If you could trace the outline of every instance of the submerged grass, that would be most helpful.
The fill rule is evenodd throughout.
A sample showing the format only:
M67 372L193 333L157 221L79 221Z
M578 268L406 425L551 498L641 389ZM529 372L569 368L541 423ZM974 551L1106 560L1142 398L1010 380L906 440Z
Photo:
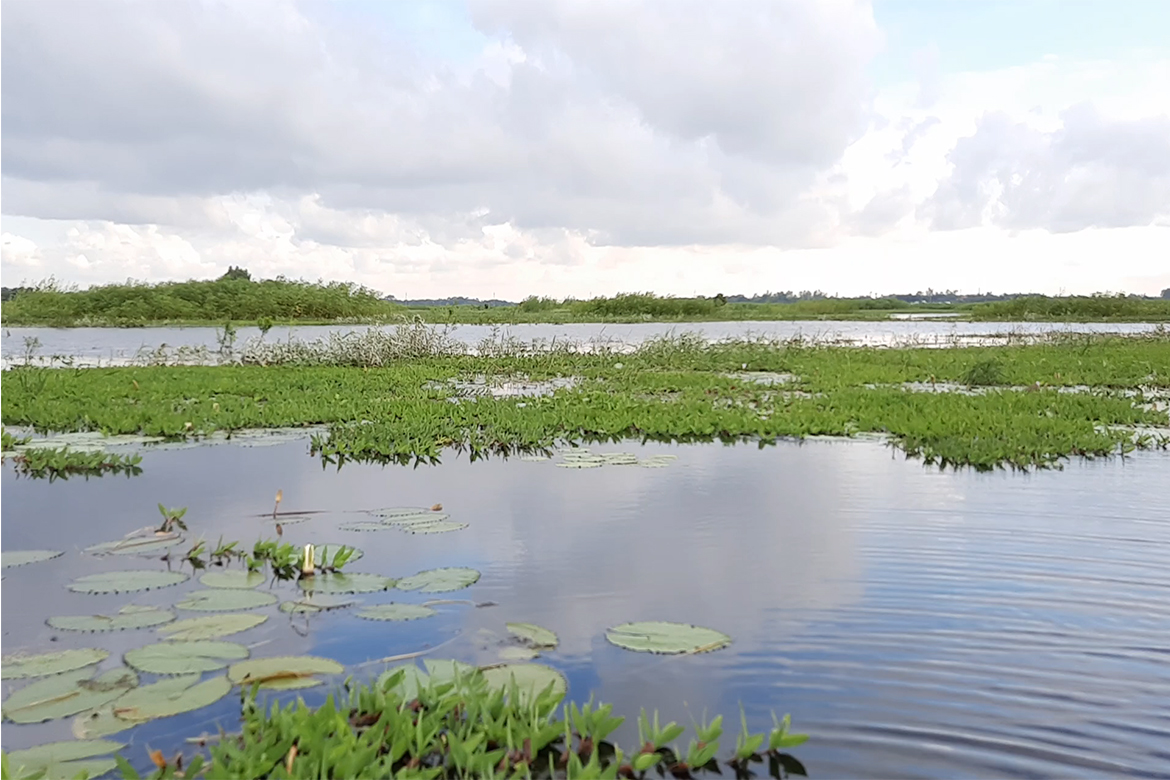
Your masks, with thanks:
M245 428L330 424L330 435L314 440L315 449L330 461L436 458L448 447L465 448L474 455L544 448L559 442L632 438L673 441L711 440L773 442L779 438L824 435L885 434L910 454L935 464L981 468L1050 466L1071 455L1101 456L1159 443L1152 438L1133 435L1134 426L1166 426L1167 414L1143 403L1151 392L1170 387L1170 336L1160 333L1143 337L1065 337L1039 344L943 349L810 347L797 342L737 341L711 344L689 337L654 340L631 352L510 349L505 345L481 355L440 343L400 356L353 351L352 344L268 355L276 365L166 366L61 371L22 366L6 372L2 421L55 431L93 430L175 436ZM474 376L536 380L573 377L574 383L534 397L461 396L453 383ZM910 391L903 383L981 385L978 394ZM779 384L756 383L747 372L770 372L793 377Z

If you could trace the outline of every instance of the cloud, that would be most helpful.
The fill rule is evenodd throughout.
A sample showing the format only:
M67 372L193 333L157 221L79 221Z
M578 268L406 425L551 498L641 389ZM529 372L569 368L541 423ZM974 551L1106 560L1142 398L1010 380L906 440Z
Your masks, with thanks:
M984 116L973 135L960 140L948 157L954 169L922 209L935 229L957 229L988 223L1013 230L1041 228L1054 232L1070 232L1092 227L1124 227L1148 225L1170 214L1170 116L1163 115L1131 120L1112 120L1102 117L1093 106L1081 104L1063 113L1061 128L1046 133L998 111Z

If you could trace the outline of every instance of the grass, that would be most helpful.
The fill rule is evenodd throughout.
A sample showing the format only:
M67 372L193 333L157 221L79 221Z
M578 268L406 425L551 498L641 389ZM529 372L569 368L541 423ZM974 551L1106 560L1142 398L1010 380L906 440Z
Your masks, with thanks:
M911 455L939 465L980 468L1053 466L1071 455L1105 456L1134 448L1133 426L1165 426L1167 413L1140 404L1148 395L1170 387L1170 337L1160 333L1144 337L1069 337L1038 344L946 349L808 347L797 342L735 341L711 345L688 337L650 341L632 353L516 350L504 345L483 355L465 354L449 344L388 359L347 342L331 353L327 345L285 363L274 353L270 365L172 366L71 370L18 367L6 372L2 422L50 431L97 430L171 436L244 428L327 424L331 432L313 445L326 461L437 459L447 448L465 449L475 456L549 447L565 441L602 441L628 438L671 441L750 440L765 444L786 437L882 433ZM574 376L573 385L539 397L460 397L449 383L478 375L536 380ZM952 383L980 387L980 393L911 392L902 383ZM744 371L780 372L796 376L791 384L768 386L734 375ZM1155 446L1154 439L1138 437L1136 446ZM1093 392L1060 392L1071 387L1091 387Z
M418 692L410 690L404 669L368 685L348 681L346 688L314 710L301 701L264 710L252 697L244 700L242 731L227 736L187 761L152 752L153 778L192 777L275 778L419 778L560 777L584 778L651 777L666 773L685 779L695 773L720 772L721 717L694 725L695 737L684 752L673 744L686 730L673 722L662 725L643 714L639 721L639 747L628 753L608 739L625 720L612 714L612 705L561 705L561 696L550 688L538 693L490 688L478 669L437 682L433 677ZM749 777L748 765L767 763L772 777L807 774L800 762L786 751L807 741L807 735L790 733L787 715L768 732L752 734L743 718L735 749L723 762L739 777ZM117 757L123 778L141 777L128 760Z
M1026 296L1004 301L977 304L971 307L971 319L987 321L1068 321L1087 322L1102 321L1111 322L1170 321L1170 298L1153 299L1134 296L1100 294L1091 296L1070 296L1064 297Z

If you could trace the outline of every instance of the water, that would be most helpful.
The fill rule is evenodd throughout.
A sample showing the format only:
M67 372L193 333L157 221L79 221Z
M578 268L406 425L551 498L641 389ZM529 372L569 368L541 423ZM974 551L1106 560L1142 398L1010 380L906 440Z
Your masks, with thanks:
M979 343L1004 337L1062 332L1073 333L1144 333L1160 326L1146 323L1039 323L955 322L932 320L881 321L790 321L610 324L524 324L504 326L455 325L448 335L471 346L493 336L511 337L524 342L568 341L578 343L606 340L635 345L649 338L671 334L698 333L712 340L761 336L782 339L801 338L818 342L842 342L864 345ZM141 351L151 351L163 345L172 348L201 346L215 352L219 347L214 327L183 328L5 328L0 339L0 360L5 366L24 358L26 339L37 338L40 343L38 354L42 357L62 356L86 363L120 364L131 360ZM270 340L283 340L293 336L307 341L332 333L368 330L367 326L320 326L273 327L266 337ZM237 345L261 334L256 327L239 327Z
M535 462L449 458L437 467L321 466L300 442L259 449L231 446L146 453L143 476L45 483L3 474L3 549L67 548L62 558L4 572L3 652L97 645L115 652L102 668L115 666L120 652L153 640L151 630L89 635L54 632L42 622L47 615L98 613L133 603L171 605L197 583L129 596L88 596L64 590L71 577L95 571L164 565L143 560L94 559L78 550L159 520L155 503L187 507L192 531L252 541L263 532L276 490L283 490L282 510L328 509L336 513L284 528L288 541L355 543L367 553L351 569L400 577L438 566L471 566L483 572L478 584L451 596L499 606L442 605L438 616L405 624L367 622L343 611L294 620L270 607L266 624L228 639L258 645L253 655L311 653L336 658L364 676L381 669L353 664L449 642L436 655L482 664L496 661L496 648L480 629L503 634L505 621L532 621L557 631L562 645L541 659L566 673L574 700L596 695L631 717L643 706L688 725L705 711L735 722L741 702L754 729L768 728L772 708L814 739L795 751L816 777L1170 777L1170 511L1170 456L1148 452L1123 461L1071 462L1064 470L1032 474L937 472L874 442L820 441L769 447L706 445L593 448L679 455L668 469L615 466L575 471ZM626 652L605 642L604 629L617 623L652 618L716 627L734 637L732 647L700 656L666 657ZM440 536L340 532L341 511L437 503L470 529ZM173 749L186 737L233 726L237 703L230 697L204 710L148 724L116 737L131 744L124 754L144 765L145 747ZM70 721L2 727L6 749L69 737ZM362 598L363 602L423 601L426 595L391 591ZM627 745L637 741L632 719L616 737ZM305 692L312 703L326 691Z

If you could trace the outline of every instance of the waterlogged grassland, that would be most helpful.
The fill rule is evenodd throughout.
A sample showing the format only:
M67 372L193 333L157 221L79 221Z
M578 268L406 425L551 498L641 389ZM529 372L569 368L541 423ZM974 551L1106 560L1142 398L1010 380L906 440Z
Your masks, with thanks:
M1170 386L1170 337L1159 337L1070 339L1044 344L988 348L938 349L812 348L790 344L739 342L710 345L687 339L653 341L632 354L556 352L532 355L507 352L490 358L465 355L415 358L380 368L292 366L147 367L79 370L13 369L4 378L3 421L49 431L98 430L171 436L243 428L328 424L332 430L314 444L327 458L389 460L439 456L449 446L480 454L546 447L559 442L643 438L659 440L757 440L824 435L885 434L911 454L941 465L1044 467L1072 455L1102 456L1134 447L1134 426L1166 426L1167 413L1146 402ZM459 396L452 383L472 377L576 378L573 384L535 397ZM975 392L926 392L941 385L978 386ZM782 383L763 384L744 372L773 372Z

